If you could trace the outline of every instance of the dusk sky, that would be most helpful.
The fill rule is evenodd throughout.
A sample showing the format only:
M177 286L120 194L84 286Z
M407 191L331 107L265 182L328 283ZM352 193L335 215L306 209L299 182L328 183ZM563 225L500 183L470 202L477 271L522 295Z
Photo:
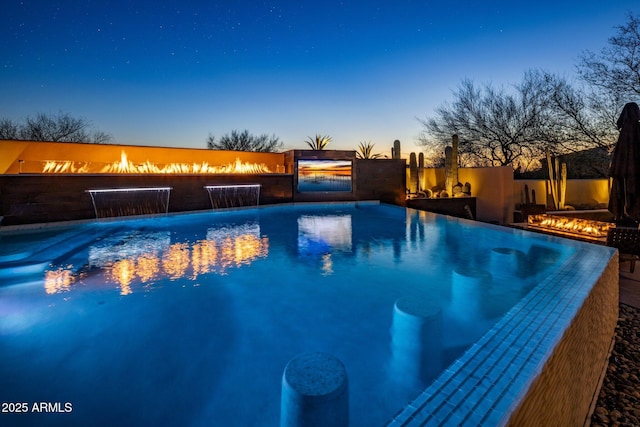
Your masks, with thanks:
M288 148L306 148L305 139L318 133L331 135L333 142L326 148L355 150L360 141L374 142L376 152L389 153L394 139L401 140L403 153L418 151L414 141L422 128L417 119L433 115L434 109L452 98L452 93L464 77L478 84L491 83L497 87L520 83L525 70L541 68L573 79L579 54L585 50L599 52L620 25L627 23L628 12L640 13L639 0L575 1L388 1L245 1L217 0L143 1L11 0L3 3L0 31L0 117L18 121L41 112L55 115L60 112L86 119L97 129L114 135L113 143L205 148L208 134L218 136L247 128L252 134L276 134Z

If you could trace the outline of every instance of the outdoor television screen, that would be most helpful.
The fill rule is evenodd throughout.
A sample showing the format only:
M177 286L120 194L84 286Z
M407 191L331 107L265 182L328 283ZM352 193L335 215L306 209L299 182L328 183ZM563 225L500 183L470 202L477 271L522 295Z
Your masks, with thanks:
M298 160L298 183L297 188L299 192L352 192L352 162L349 160Z

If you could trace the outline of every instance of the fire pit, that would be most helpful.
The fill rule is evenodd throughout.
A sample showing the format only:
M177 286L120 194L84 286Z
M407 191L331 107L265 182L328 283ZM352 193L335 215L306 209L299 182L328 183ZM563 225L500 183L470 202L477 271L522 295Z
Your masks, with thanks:
M577 218L570 217L562 215L538 214L528 216L527 229L538 230L562 236L570 237L588 241L599 242L605 242L608 230L615 225L608 222Z
M38 162L34 161L29 163L24 162L20 163L20 173L38 173L49 174L53 173L64 174L74 173L85 174L93 173L110 174L253 174L272 173L269 167L263 163L261 164L244 162L237 158L232 162L222 165L212 165L205 161L188 163L184 162L156 163L148 160L140 163L134 163L128 159L126 152L122 150L120 156L120 160L108 163L91 162L87 161L81 162L66 160L43 160Z

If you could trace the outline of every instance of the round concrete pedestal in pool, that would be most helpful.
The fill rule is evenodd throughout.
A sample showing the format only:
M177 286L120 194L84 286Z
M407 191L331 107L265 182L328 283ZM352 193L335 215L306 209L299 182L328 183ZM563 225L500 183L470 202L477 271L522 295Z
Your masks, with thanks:
M522 275L522 270L525 257L525 253L520 250L506 247L497 247L492 249L490 258L492 275L493 275L495 280L504 280ZM504 285L508 285L509 281L506 281Z
M459 267L454 270L452 277L451 300L450 308L457 318L463 321L473 321L476 319L483 318L481 305L483 300L483 294L487 293L491 284L492 276L488 271L482 269L466 267Z
M394 305L393 315L391 348L392 354L391 372L394 382L400 382L412 389L426 386L441 370L443 361L442 348L443 321L441 307L434 302L425 298L405 297L397 300Z
M331 427L345 427L349 425L348 394L348 382L346 370L342 362L330 354L322 353L305 353L290 360L284 371L282 379L281 414L280 427L326 426Z

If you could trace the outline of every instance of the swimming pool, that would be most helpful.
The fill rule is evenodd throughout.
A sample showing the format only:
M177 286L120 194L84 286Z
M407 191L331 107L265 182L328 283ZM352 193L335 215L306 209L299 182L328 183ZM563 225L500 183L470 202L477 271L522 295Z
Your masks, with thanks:
M614 254L611 249L375 203L293 205L100 222L2 234L0 257L0 339L0 376L3 380L2 402L28 403L28 413L2 413L0 419L19 425L84 425L99 422L110 425L279 425L282 373L289 360L301 354L318 351L332 354L345 365L349 383L349 414L351 425L403 424L441 412L434 424L485 419L485 425L498 425L514 406L538 365L551 350L528 337L531 323L540 331L541 317L560 329L571 316L570 304L578 305ZM501 367L501 352L490 349L497 337L512 348L520 345L518 358L503 363L520 372L515 380L489 368L482 376L489 385L479 399L454 399L447 386L461 392L460 372L479 366ZM416 338L400 326L404 300L438 307L441 319L417 354L406 349ZM579 288L568 270L577 263L584 266ZM476 356L490 350L497 361ZM540 337L549 346L556 345L548 334ZM42 401L49 413L34 412ZM545 297L555 302L543 305Z

